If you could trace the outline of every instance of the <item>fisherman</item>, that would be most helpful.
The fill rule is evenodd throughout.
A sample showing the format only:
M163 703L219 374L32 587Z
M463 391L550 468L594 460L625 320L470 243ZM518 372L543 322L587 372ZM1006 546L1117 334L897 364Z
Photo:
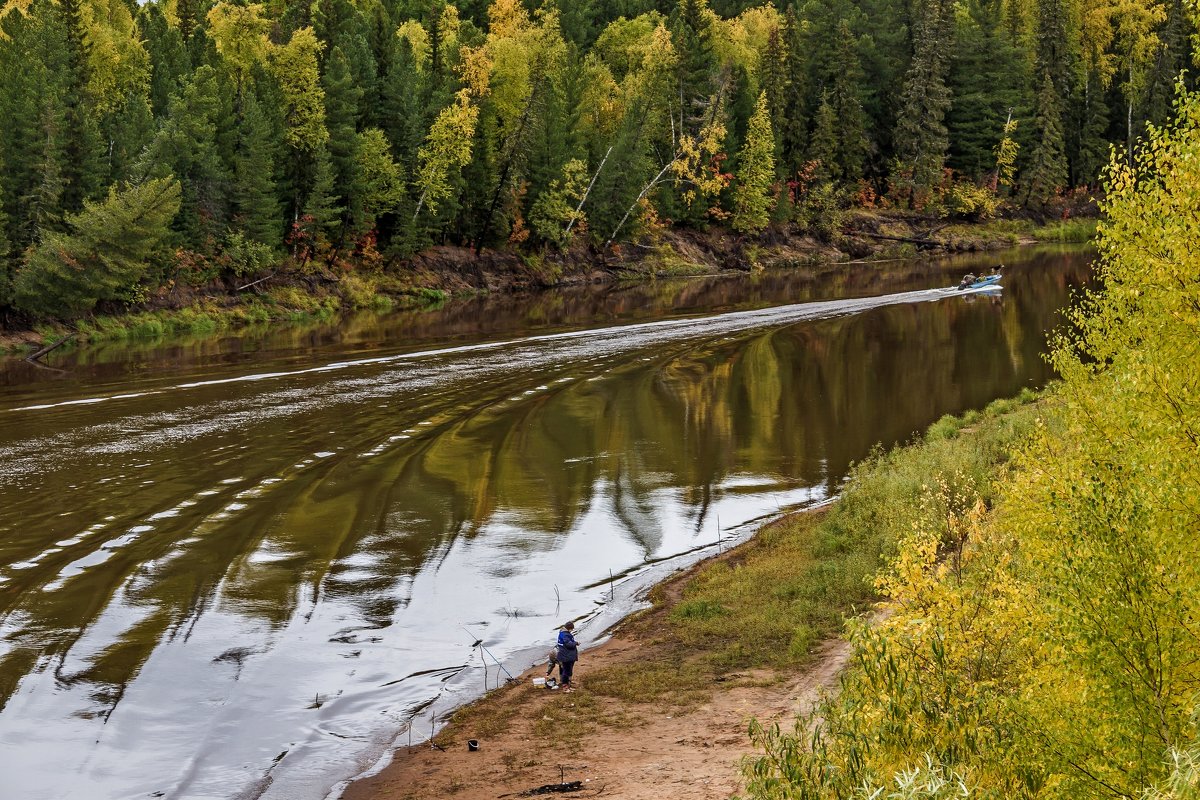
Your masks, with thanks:
M573 634L574 625L573 621L567 621L562 627L558 635L556 652L555 656L558 663L561 685L564 692L573 692L572 681L573 667L578 659L578 646Z
M972 274L968 272L963 278L958 286L959 290L965 289L973 284L978 279Z

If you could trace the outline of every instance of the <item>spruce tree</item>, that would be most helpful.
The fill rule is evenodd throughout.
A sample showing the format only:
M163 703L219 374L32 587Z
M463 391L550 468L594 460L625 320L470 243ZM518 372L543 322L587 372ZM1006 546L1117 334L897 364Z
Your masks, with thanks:
M161 116L166 113L170 99L184 85L191 68L189 56L181 29L170 25L158 4L148 3L140 6L136 18L151 65L150 92L150 104L154 116Z
M1012 41L1003 25L1003 3L999 0L966 0L963 14L959 15L954 56L947 82L954 98L945 123L949 132L949 163L955 170L978 180L992 172L994 165L994 149L1003 136L1003 128L1011 110L1028 107L1032 102L1025 87L1027 80L1020 50Z
M1026 206L1037 209L1043 208L1067 182L1068 177L1060 101L1051 74L1044 72L1036 102L1035 129L1041 132L1024 175Z
M928 201L931 192L940 182L949 141L945 118L951 104L951 95L945 81L949 60L954 4L949 0L927 0L914 31L914 54L905 78L900 110L894 134L894 143L897 155L896 180L903 186L908 199L914 207L923 207Z
M8 233L9 219L5 210L5 195L3 178L5 174L5 166L2 153L0 153L0 310L11 306L11 263L9 257L11 249Z
M58 194L54 198L54 207L48 210L34 200L47 168L57 174L61 164L58 132L62 126L58 86L61 75L60 17L42 1L33 5L29 17L11 13L4 21L4 29L10 39L0 42L0 116L5 122L0 128L0 147L5 163L0 181L5 186L10 228L10 246L18 253L36 239L39 214L49 210L53 216L60 212Z
M856 41L847 21L843 21L837 26L834 56L835 74L824 99L830 106L838 123L836 169L830 166L836 179L845 183L854 182L862 176L869 149L867 121L860 93L864 75L856 48Z
M326 61L326 69L323 79L326 127L329 134L328 150L334 177L333 193L344 212L342 223L343 235L357 230L362 221L362 207L358 177L356 121L362 92L355 84L347 61L340 47L335 47Z
M779 119L774 123L781 158L780 171L787 176L795 175L802 165L805 155L807 124L805 108L807 87L807 77L803 55L805 45L802 27L795 13L795 9L792 5L787 12L781 48L785 56L785 74L782 79L784 86L780 103Z
M99 187L99 156L101 149L99 132L90 113L87 95L89 47L81 0L60 0L58 11L62 21L64 65L63 85L61 91L64 122L60 131L62 144L62 163L59 170L63 181L62 204L67 212L76 212L82 208L84 200L92 196Z
M809 160L815 163L814 179L819 183L829 183L838 178L841 173L838 163L838 156L840 148L837 113L829 101L829 93L823 94L814 119L814 128L809 142L808 155Z
M783 143L781 134L786 124L791 81L788 54L782 31L775 27L769 33L766 48L761 57L759 81L766 96L771 118L772 129L775 133L775 156L777 167L782 166Z
M237 131L237 145L233 160L233 222L250 240L272 247L278 247L283 231L281 208L273 176L275 156L278 148L270 125L253 93L244 99L242 112Z
M713 98L716 92L716 60L712 40L713 32L706 0L679 0L672 22L672 36L678 58L676 95L679 105L677 112L679 132L697 136L712 110Z
M336 173L329 154L325 148L321 148L314 156L312 185L305 200L302 213L309 234L317 244L319 249L323 249L330 244L342 222L344 210L338 203L336 192Z
M176 227L188 247L203 252L211 249L222 237L228 213L230 178L218 142L218 122L222 113L222 96L215 69L203 65L194 74L191 83L171 101L168 118L140 159L136 172L157 177L176 176L181 182L181 212L178 216Z
M317 38L325 45L324 52L326 56L324 67L327 71L335 49L340 50L352 77L352 83L361 97L372 99L378 95L378 63L370 45L371 31L369 22L351 0L317 0L313 7L312 26ZM373 124L375 116L375 103L370 102L356 104L356 123Z

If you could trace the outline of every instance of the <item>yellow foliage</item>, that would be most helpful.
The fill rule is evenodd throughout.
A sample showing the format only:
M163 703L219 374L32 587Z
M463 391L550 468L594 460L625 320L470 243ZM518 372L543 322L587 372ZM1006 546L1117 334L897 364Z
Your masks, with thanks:
M424 27L419 21L414 19L406 21L399 26L396 32L397 37L407 40L411 48L414 61L418 69L424 70L428 67L431 54L431 47L428 33Z
M421 192L418 208L418 215L422 206L427 207L431 213L436 213L439 203L451 194L449 179L452 171L461 169L470 159L473 139L478 116L478 108L472 103L469 91L464 89L458 92L454 102L440 112L418 154L420 163L416 183Z
M1062 799L1126 797L1194 797L1197 770L1193 715L1200 692L1200 500L1200 248L1200 96L1182 95L1176 123L1166 130L1152 129L1133 166L1111 165L1099 241L1102 286L1071 314L1073 326L1055 339L1052 359L1064 382L1043 404L1044 419L1015 458L993 512L948 492L944 483L925 494L923 512L876 585L889 601L887 617L854 630L855 668L845 679L840 697L819 710L823 725L816 734L755 729L769 755L750 768L753 797L858 798L927 763L932 773L959 775L970 797Z
M213 7L207 15L210 34L214 40L218 52L229 65L239 82L246 80L255 66L265 61L271 46L267 36L272 23L265 15L262 4L235 5L223 0Z
M80 5L89 48L87 93L91 99L94 113L101 115L119 108L129 96L144 94L149 81L150 69L149 56L142 44L140 34L127 5L123 0L89 0Z
M4 41L9 38L3 29L2 24L8 15L14 12L24 15L28 15L30 6L32 5L33 0L7 0L0 5L0 41Z
M324 92L321 86L317 59L323 47L310 26L295 31L287 45L273 48L270 64L284 99L286 129L285 141L294 150L314 152L328 141L328 132L325 125Z

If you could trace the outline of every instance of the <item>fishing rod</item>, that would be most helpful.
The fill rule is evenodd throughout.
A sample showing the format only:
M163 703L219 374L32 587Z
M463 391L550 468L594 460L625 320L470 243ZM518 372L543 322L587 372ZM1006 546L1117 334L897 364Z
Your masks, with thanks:
M502 663L499 659L494 656L486 647L483 643L483 639L479 638L464 626L460 626L466 632L475 639L473 648L477 647L485 654L491 657L496 664L506 675L511 682L517 680Z

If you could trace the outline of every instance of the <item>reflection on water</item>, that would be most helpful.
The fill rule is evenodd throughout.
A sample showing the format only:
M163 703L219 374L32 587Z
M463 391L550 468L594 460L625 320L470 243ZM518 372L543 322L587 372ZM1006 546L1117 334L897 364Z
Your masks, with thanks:
M182 344L158 350L87 350L62 357L63 377L9 365L0 404L0 764L13 797L317 797L370 762L412 711L456 686L446 678L480 666L472 635L480 631L500 657L546 639L562 619L588 616L604 601L609 575L714 543L717 532L831 495L850 464L876 444L900 441L945 413L975 407L1049 377L1039 351L1071 289L1085 278L1084 253L1021 254L1010 266L1002 295L947 295L927 290L979 262L822 279L793 272L475 301L434 312L274 334L260 342Z

